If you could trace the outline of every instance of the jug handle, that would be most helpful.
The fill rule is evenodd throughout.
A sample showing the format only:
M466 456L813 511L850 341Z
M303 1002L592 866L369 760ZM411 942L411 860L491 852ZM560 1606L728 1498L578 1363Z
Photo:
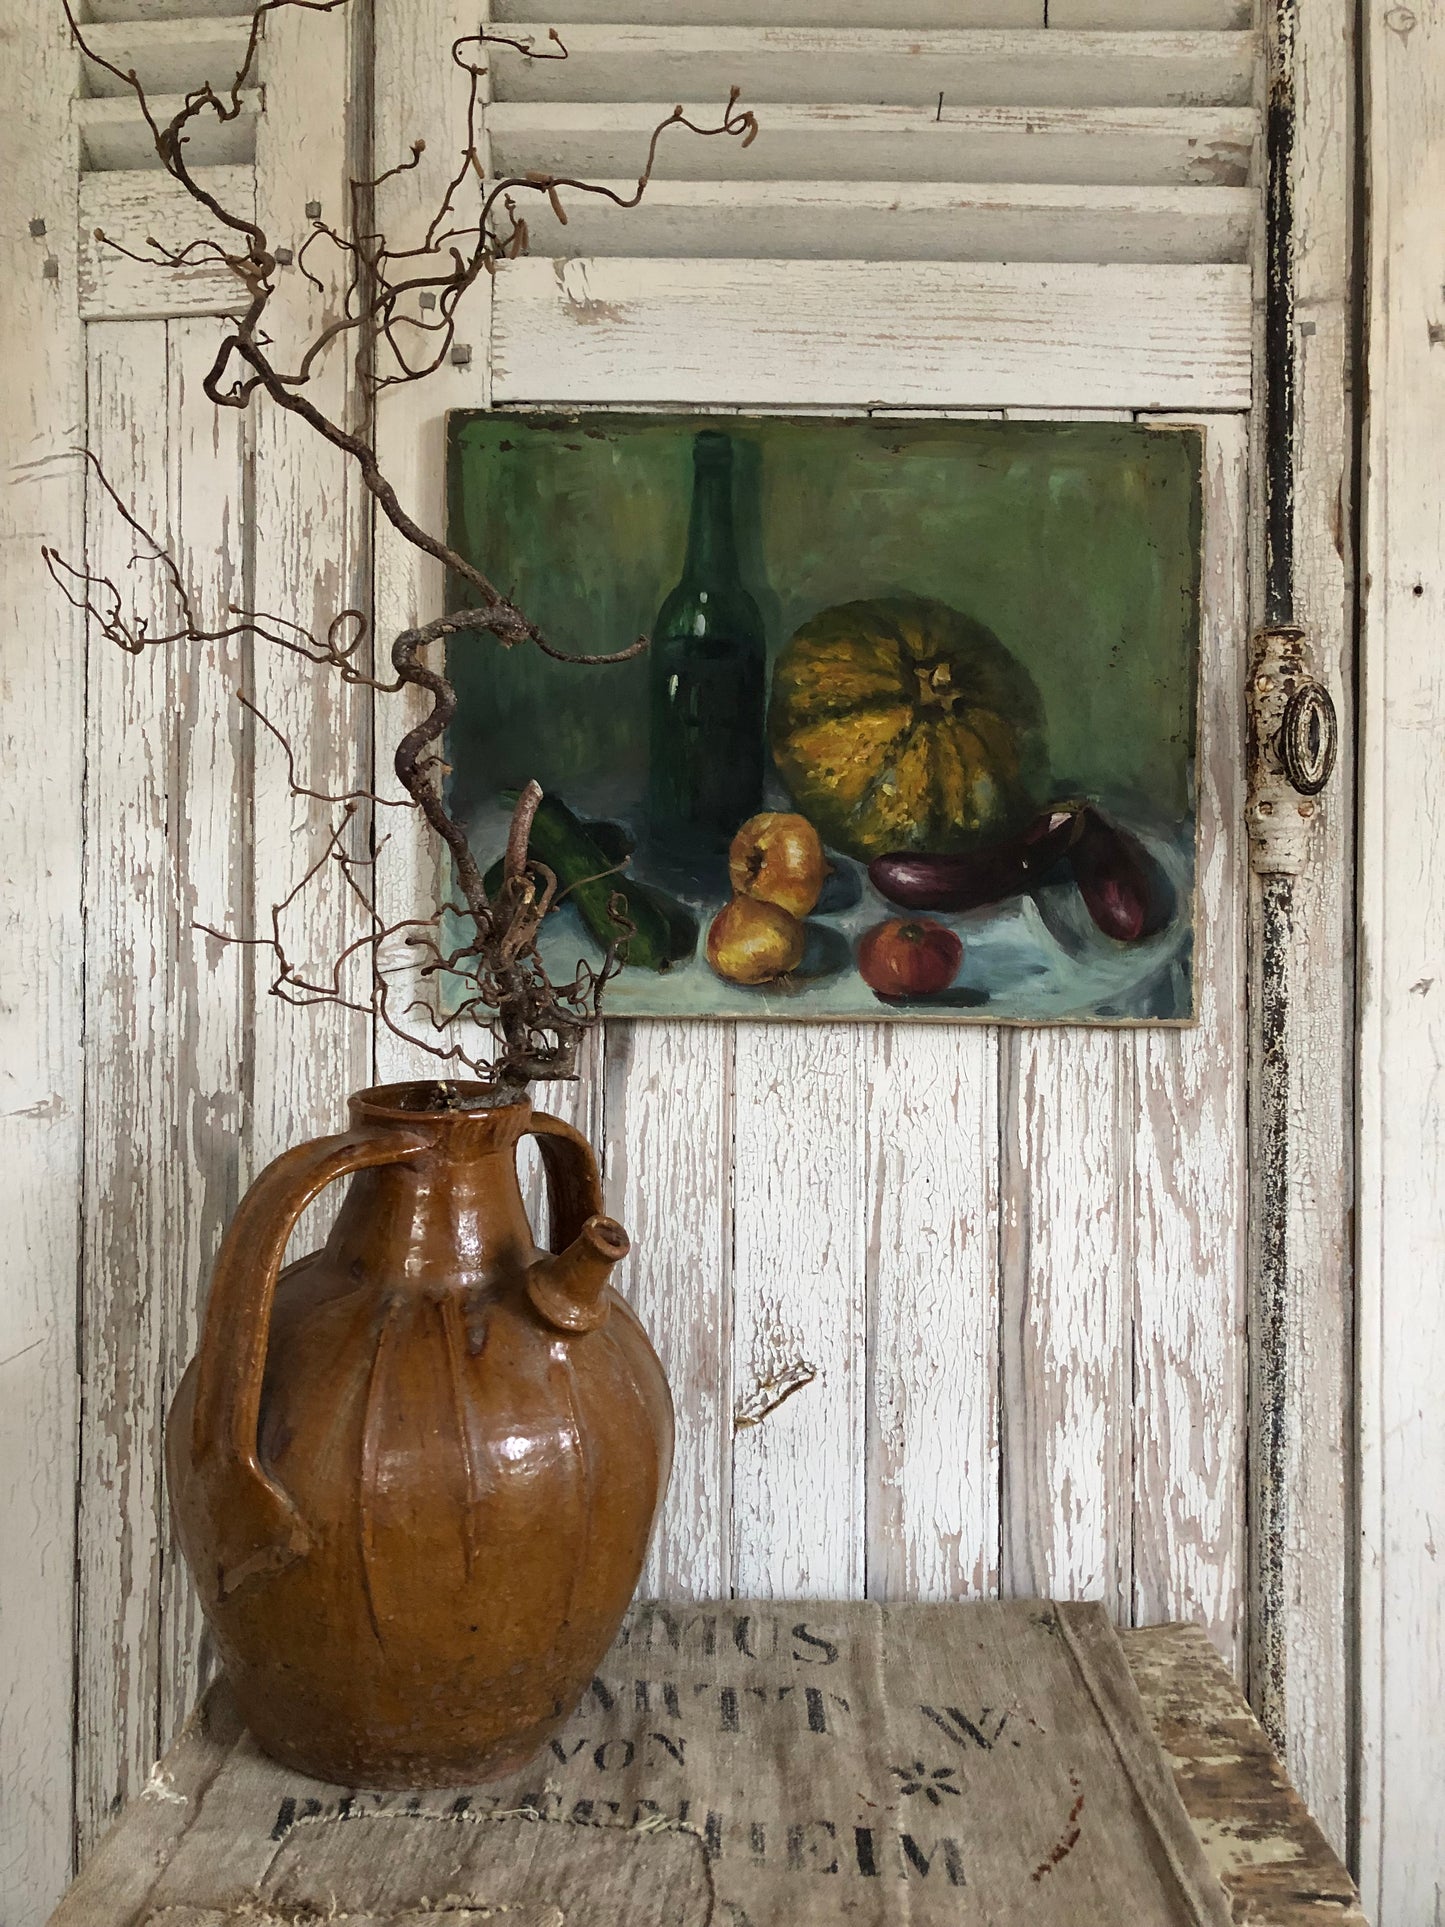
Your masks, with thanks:
M311 1538L291 1498L264 1470L259 1459L258 1424L274 1294L288 1241L303 1210L330 1183L363 1169L404 1161L428 1148L429 1139L388 1130L384 1136L353 1132L301 1144L283 1153L259 1175L241 1202L223 1240L214 1269L200 1350L192 1425L192 1454L195 1473L204 1490L217 1536L217 1585L222 1598L253 1576L279 1570L307 1554Z
M562 1253L580 1236L589 1219L603 1215L601 1179L595 1153L588 1139L564 1121L544 1113L534 1113L525 1131L536 1138L546 1180L549 1219L548 1248L555 1253Z

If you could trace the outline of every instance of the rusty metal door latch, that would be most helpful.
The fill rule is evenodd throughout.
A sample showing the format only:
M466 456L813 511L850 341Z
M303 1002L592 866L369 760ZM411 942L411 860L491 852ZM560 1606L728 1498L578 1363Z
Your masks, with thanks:
M1312 653L1306 630L1288 624L1259 629L1252 641L1247 703L1249 725L1248 758L1249 790L1247 816L1252 868L1260 875L1298 875L1306 868L1318 797L1329 782L1338 752L1338 719L1329 690L1314 677Z

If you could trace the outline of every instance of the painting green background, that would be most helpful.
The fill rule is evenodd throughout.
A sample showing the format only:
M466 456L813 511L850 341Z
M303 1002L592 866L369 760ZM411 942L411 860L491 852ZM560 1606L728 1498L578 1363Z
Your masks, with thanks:
M914 421L455 414L448 425L450 538L528 611L554 643L575 651L613 651L646 634L682 567L691 492L693 433L709 424L734 437L737 510L744 576L767 622L770 656L812 614L839 601L901 592L941 598L989 626L1032 672L1043 699L1054 794L1087 793L1180 828L1191 814L1202 518L1198 432L1123 425ZM455 646L448 661L461 699L451 741L455 802L466 815L533 775L584 811L625 813L643 789L646 754L646 661L595 670L553 663L534 650L503 651L484 638Z

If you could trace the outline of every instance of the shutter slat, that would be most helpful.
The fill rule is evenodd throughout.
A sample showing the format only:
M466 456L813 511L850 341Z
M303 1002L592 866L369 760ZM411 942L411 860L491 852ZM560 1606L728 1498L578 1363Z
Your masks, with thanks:
M160 161L148 127L138 114L133 98L87 98L76 103L76 120L81 133L82 165L86 171L160 169ZM212 113L199 116L193 124L187 148L188 161L197 166L227 165L254 160L256 121L262 103L259 89L242 94L242 113L230 122L219 122ZM182 107L183 95L156 96L150 103L156 119L162 124Z
M1025 109L1008 107L928 108L793 104L768 106L760 112L760 134L751 147L700 140L679 129L659 145L654 179L823 180L1241 186L1249 180L1258 121L1252 108ZM494 168L500 173L553 171L588 179L635 177L660 114L652 103L497 102L487 110ZM688 106L689 117L703 124L716 103Z
M655 258L842 259L854 253L881 260L1182 263L1243 261L1248 253L1256 195L1248 188L974 187L943 183L787 182L654 182L640 206L627 210L579 192L564 192L565 227L542 205L529 217L530 253L535 256L642 255ZM623 196L631 182L610 183Z
M92 22L170 21L202 17L213 18L243 16L248 25L255 0L88 0L87 15Z
M748 104L849 101L874 104L960 105L1093 106L1240 106L1252 103L1260 44L1254 33L1074 33L1052 30L924 32L696 27L656 28L617 25L572 27L564 36L568 59L533 59L507 48L494 49L492 74L495 98L506 100L611 101L721 99L730 85L739 86ZM514 31L540 49L547 45L547 26L519 22Z
M1253 327L1250 270L1243 265L1175 266L900 263L882 273L869 261L522 260L504 264L495 277L491 366L494 404L797 407L864 407L885 399L890 407L961 408L1240 410L1250 406Z
M907 29L1049 27L1068 29L1106 28L1160 30L1198 29L1223 30L1248 28L1252 18L1251 0L1048 0L1047 13L1044 0L909 0L904 9L894 0L700 0L626 0L625 11L616 0L561 0L548 13L549 22L558 26L617 22L624 12L628 24L865 27L897 27L902 12ZM531 19L535 14L535 0L494 0L491 19L499 24Z
M122 71L133 69L150 95L181 94L208 79L218 88L231 82L245 56L249 30L249 19L217 17L173 19L163 18L94 24L84 29L90 46ZM92 62L81 62L84 91L92 97L135 100L128 85Z
M624 0L560 0L560 6L547 9L547 21L560 29L579 24L612 24L625 17L627 24L665 26L816 26L830 28L897 26L900 10L893 0L761 0ZM1045 0L908 0L906 18L909 29L1044 27ZM492 19L497 25L536 19L536 0L493 0Z

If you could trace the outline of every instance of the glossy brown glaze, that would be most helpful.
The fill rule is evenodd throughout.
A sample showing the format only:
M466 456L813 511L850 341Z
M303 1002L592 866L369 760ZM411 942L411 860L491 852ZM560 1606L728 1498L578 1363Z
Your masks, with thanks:
M201 1349L178 1390L167 1433L170 1488L181 1539L244 1719L267 1752L304 1772L344 1785L425 1786L478 1781L521 1765L569 1715L614 1636L636 1584L672 1457L672 1408L663 1372L641 1327L607 1280L629 1243L621 1227L602 1216L597 1165L584 1138L524 1103L483 1110L435 1110L437 1085L386 1086L352 1098L350 1132L289 1150L259 1178L239 1207L217 1261ZM346 1175L351 1186L326 1247L277 1273L298 1215L326 1184ZM549 1181L553 1252L537 1250L516 1179L517 1144L534 1133ZM462 1103L481 1097L480 1087L458 1085Z

